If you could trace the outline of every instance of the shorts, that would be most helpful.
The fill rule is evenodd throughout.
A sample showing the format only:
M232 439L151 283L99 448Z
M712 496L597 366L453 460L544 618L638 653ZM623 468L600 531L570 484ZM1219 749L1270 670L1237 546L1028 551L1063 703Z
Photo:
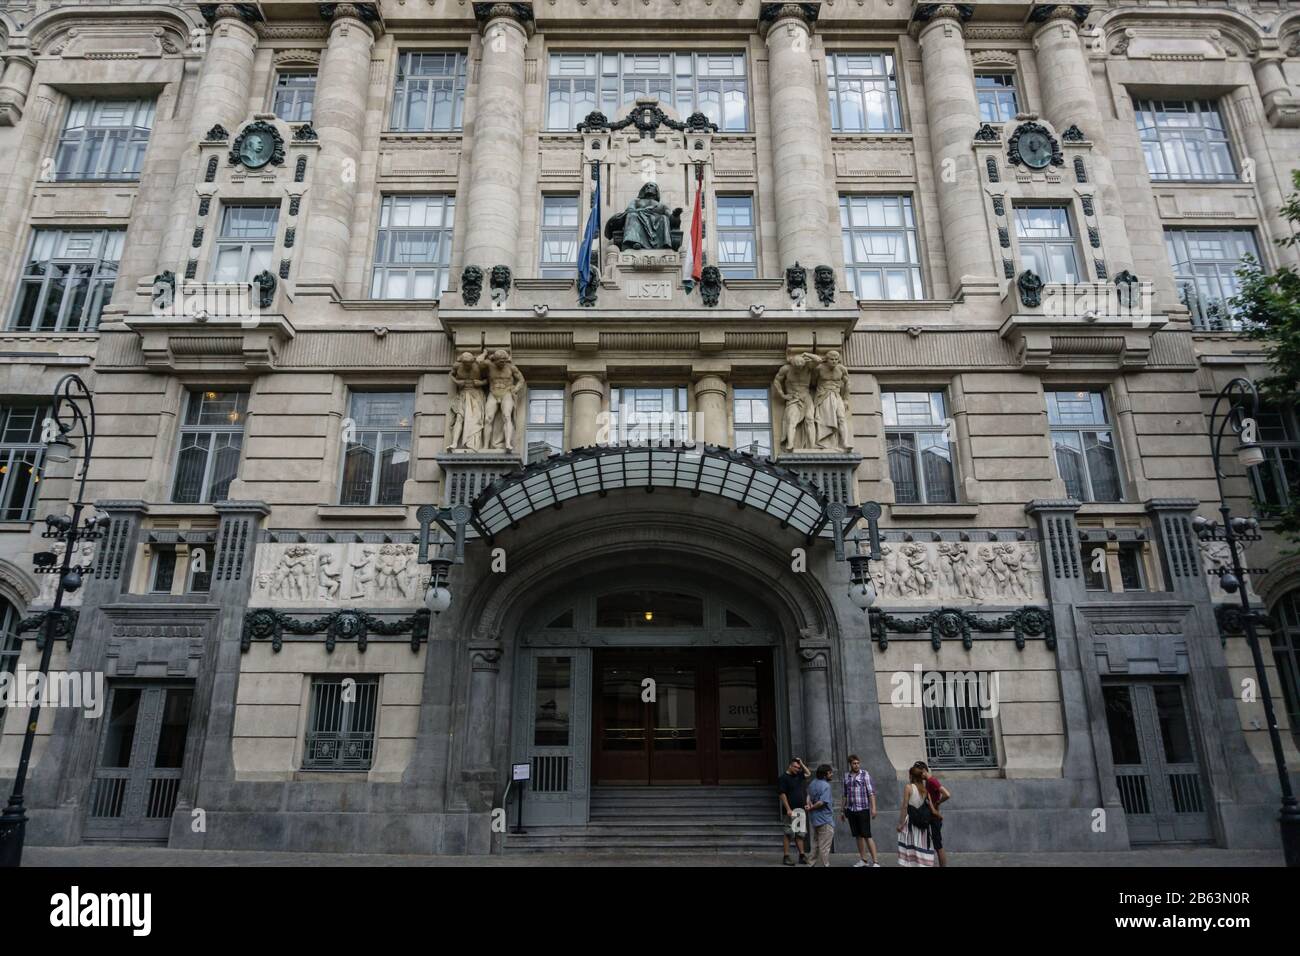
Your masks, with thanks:
M805 839L809 836L808 829L807 816L805 815L802 829L796 831L795 826L796 817L783 817L784 821L784 836L800 839Z
M943 849L942 832L942 820L937 818L933 818L929 829L932 847L936 852Z
M872 838L870 810L853 811L848 809L845 813L851 833L854 838Z

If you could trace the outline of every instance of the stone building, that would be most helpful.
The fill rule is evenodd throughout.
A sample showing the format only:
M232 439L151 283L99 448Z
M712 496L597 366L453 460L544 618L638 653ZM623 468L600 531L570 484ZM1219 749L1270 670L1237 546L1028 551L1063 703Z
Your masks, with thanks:
M73 371L93 386L98 425L87 495L107 523L79 592L76 638L54 648L55 669L105 674L109 696L99 720L65 707L42 712L29 791L29 841L153 840L189 847L473 853L546 847L776 846L772 785L791 754L842 768L854 752L876 779L887 822L912 761L927 758L955 795L954 849L1112 849L1168 840L1273 847L1278 784L1245 639L1219 623L1221 546L1197 541L1189 519L1218 507L1206 414L1221 385L1264 368L1227 304L1242 256L1294 263L1279 210L1300 152L1300 14L1291 3L912 4L906 0L595 0L57 4L0 2L0 310L0 565L5 669L36 666L37 640L18 626L50 606L53 578L32 573L47 515L65 514L78 465L46 462L40 435L55 381ZM1300 562L1268 534L1248 551L1252 589L1273 620L1268 674L1295 769ZM1227 464L1228 501L1239 515L1280 500L1300 442L1294 413L1278 408L1261 420L1268 458L1252 475ZM0 776L13 775L26 720L18 704L1 713ZM850 560L868 551L874 502L881 540L868 612ZM599 221L580 280L579 252L598 190ZM513 824L522 787L525 835L501 833L499 807Z

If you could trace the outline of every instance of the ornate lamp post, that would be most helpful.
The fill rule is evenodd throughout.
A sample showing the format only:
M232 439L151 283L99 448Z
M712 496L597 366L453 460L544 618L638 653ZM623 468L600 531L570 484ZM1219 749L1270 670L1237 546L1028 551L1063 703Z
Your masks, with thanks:
M1245 378L1237 377L1227 384L1216 398L1210 418L1213 463L1220 501L1221 523L1198 516L1192 523L1196 532L1202 540L1221 540L1227 543L1231 555L1232 572L1221 575L1221 585L1226 593L1239 592L1242 622L1258 679L1282 795L1282 802L1279 816L1284 858L1287 866L1300 867L1300 809L1291 786L1255 623L1238 547L1238 540L1259 540L1258 523L1252 518L1232 518L1223 493L1220 463L1222 442L1229 427L1239 438L1237 458L1246 469L1254 467L1263 462L1263 452L1253 440L1241 440L1248 419L1253 423L1258 421L1259 397L1254 384ZM1228 403L1228 410L1218 419L1220 405Z
M54 552L39 552L33 560L37 573L58 573L57 586L51 608L24 622L23 630L35 626L41 628L43 639L39 686L44 686L56 638L65 637L69 643L76 625L76 612L62 607L64 594L78 591L90 567L72 565L80 541L99 539L107 518L82 520L86 475L92 455L95 433L95 414L91 393L81 378L70 373L59 380L54 390L52 420L57 426L57 434L47 442L46 459L58 463L70 461L72 448L68 435L79 427L85 439L77 493L72 505L72 515L51 515L46 518L47 529L41 536L66 542L61 564ZM38 695L31 703L21 754L8 803L0 817L0 867L18 867L21 863L25 833L24 788L42 702L42 695Z

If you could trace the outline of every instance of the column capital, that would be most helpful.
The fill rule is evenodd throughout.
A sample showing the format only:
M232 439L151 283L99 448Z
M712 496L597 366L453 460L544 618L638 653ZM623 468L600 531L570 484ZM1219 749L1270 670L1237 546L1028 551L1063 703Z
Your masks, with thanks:
M963 23L969 21L974 14L974 5L966 4L940 3L919 3L912 14L912 20L917 23L927 23L941 19L953 19Z
M603 394L604 388L604 373L584 372L570 374L572 393L577 394L583 392L594 392Z
M216 21L223 19L237 19L249 25L260 22L264 19L256 3L223 3L221 4L201 4L199 8L202 16L209 26L215 25Z
M351 19L359 21L377 32L382 29L382 22L377 3L348 3L318 3L318 10L321 17L325 20L334 24L346 19Z
M1091 7L1084 4L1060 4L1049 3L1033 5L1028 16L1029 23L1041 26L1045 26L1056 21L1067 20L1072 22L1077 26L1081 26L1091 12Z
M780 21L790 19L799 20L810 32L819 15L821 3L817 2L765 2L760 4L759 30L767 30Z
M491 21L499 19L510 19L525 28L534 23L534 14L532 2L486 2L473 4L473 12L480 25L485 29Z

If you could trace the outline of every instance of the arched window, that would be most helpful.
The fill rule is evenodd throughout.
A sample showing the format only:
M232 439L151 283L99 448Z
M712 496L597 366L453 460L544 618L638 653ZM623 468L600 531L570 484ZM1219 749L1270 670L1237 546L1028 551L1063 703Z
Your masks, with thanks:
M21 642L16 630L21 616L8 600L0 598L0 673L13 673L16 668L21 647ZM4 711L4 700L0 697L0 727L3 727Z
M685 594L652 590L630 590L604 595L598 598L596 604L596 627L631 627L654 628L679 627L702 627L704 623L704 604L701 598Z
M1292 733L1300 739L1300 589L1286 593L1274 607L1273 620L1272 647L1287 712L1289 716Z

